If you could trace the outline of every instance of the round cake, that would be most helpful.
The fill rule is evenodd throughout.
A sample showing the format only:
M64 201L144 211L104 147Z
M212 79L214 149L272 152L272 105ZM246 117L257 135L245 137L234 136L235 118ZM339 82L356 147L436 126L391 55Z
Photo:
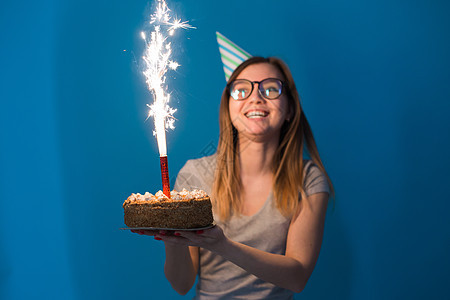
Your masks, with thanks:
M204 191L199 190L188 191L184 189L180 192L173 190L171 193L171 198L168 198L161 190L154 195L147 192L143 195L138 193L130 195L127 200L123 203L125 224L130 228L149 227L156 228L179 229L187 229L207 227L213 223L212 205L209 197Z

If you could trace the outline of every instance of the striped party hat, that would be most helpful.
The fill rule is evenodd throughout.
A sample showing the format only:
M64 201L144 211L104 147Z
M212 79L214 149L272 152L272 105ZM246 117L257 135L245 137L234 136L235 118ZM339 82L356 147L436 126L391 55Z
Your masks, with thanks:
M225 74L226 80L227 81L236 67L246 60L252 56L234 43L217 31L216 33L217 40Z

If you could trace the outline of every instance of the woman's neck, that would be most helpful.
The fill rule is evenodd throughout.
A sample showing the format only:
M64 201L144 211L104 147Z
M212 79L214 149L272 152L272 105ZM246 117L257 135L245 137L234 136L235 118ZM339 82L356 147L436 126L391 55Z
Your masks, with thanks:
M269 141L256 141L248 139L243 139L239 138L239 148L240 168L241 178L245 178L259 176L266 176L272 174L272 163L275 152L278 146L278 139L273 139Z

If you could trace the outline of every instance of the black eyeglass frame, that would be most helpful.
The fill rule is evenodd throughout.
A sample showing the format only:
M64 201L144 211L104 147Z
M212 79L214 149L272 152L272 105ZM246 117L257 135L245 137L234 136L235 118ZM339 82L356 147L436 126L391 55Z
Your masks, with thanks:
M258 85L258 89L257 89L261 97L262 97L267 100L275 100L280 98L283 93L284 89L285 82L282 80L278 78L267 78L260 81L251 81L247 79L236 79L232 81L227 84L228 93L229 93L231 98L232 98L236 101L241 101L245 100L249 98L253 92L254 88L254 84L257 83ZM235 99L231 94L231 86L237 81L245 81L251 84L251 88L250 92L247 97L240 99ZM263 91L260 89L262 81L263 82L267 80L275 80L282 84L281 85L281 86L279 94L276 98L268 98L268 97L264 95Z

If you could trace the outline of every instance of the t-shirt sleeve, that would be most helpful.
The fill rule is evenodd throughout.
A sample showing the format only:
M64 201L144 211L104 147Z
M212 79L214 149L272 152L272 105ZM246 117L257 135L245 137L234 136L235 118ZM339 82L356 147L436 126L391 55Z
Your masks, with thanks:
M175 190L180 191L184 188L189 190L191 189L191 185L190 183L192 175L192 171L190 167L190 161L187 161L183 167L182 167L177 176L176 181L174 187Z
M189 175L188 173L184 172L183 173L183 169L181 169L177 176L176 181L174 186L174 190L179 191L180 191L184 188L186 189L190 189L188 181Z
M311 160L305 166L306 170L305 175L304 186L305 192L307 196L317 193L324 192L330 193L330 190L326 176L322 172Z

